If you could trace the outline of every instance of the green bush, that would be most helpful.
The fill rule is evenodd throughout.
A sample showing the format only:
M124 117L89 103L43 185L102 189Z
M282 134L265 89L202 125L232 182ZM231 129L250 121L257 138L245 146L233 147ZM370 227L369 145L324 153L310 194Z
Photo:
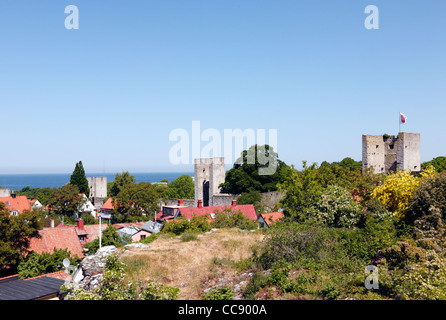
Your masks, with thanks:
M233 300L234 298L234 291L226 287L221 287L223 288L215 288L208 293L207 294L203 294L200 298L202 300Z
M164 227L162 231L164 233L170 233L174 234L178 236L186 232L193 233L197 233L206 232L210 230L210 225L207 220L208 216L204 215L205 216L194 216L190 219L183 217L165 223Z
M415 227L420 236L438 236L443 237L446 233L446 173L440 173L428 178L425 178L414 192L410 201L409 206L405 213L405 221L409 224Z
M336 185L329 185L322 193L321 198L312 206L305 210L306 219L323 223L330 227L340 227L351 228L355 226L360 222L363 215L362 208L345 188L340 187Z
M238 228L242 229L247 230L257 229L259 226L258 222L251 220L244 215L240 210L234 211L230 208L227 208L221 211L217 210L215 213L215 219L211 223L211 228Z

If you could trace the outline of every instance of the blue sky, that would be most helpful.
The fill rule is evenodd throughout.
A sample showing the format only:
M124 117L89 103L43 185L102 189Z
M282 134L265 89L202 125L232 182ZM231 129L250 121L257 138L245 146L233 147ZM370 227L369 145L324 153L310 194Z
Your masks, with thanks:
M202 131L210 127L222 133L224 129L277 129L279 158L300 168L303 159L309 162L338 161L345 157L361 160L361 134L398 134L398 112L402 112L409 118L402 131L421 133L421 161L446 154L446 5L446 1L312 0L176 0L152 1L0 0L0 118L3 146L0 161L0 173L48 173L71 172L76 162L81 159L87 172L121 172L180 171L192 169L192 165L176 166L169 162L169 151L175 143L168 140L170 132L178 127L191 132L192 121L200 121ZM379 7L379 30L369 30L364 27L365 9L369 4ZM67 30L64 25L67 5L76 5L79 10L79 30Z

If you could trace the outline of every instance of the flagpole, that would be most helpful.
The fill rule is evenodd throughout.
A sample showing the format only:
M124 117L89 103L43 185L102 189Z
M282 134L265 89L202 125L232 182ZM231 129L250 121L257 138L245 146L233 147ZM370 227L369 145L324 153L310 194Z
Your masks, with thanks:
M399 132L398 133L402 132L401 131L401 114L399 111Z

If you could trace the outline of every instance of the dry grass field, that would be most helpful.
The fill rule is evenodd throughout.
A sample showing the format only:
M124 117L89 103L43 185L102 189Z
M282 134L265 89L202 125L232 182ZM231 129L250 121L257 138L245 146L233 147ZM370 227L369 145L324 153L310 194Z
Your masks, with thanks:
M203 283L223 272L226 278L237 273L236 268L229 267L233 263L248 258L252 255L252 246L259 243L265 236L260 232L248 232L237 229L219 229L215 231L197 235L195 240L185 241L178 237L161 236L151 243L147 249L128 249L121 259L130 268L127 274L128 280L144 280L149 279L169 285L180 289L178 299L188 299L195 300L199 298L203 288ZM221 271L224 264L224 272Z

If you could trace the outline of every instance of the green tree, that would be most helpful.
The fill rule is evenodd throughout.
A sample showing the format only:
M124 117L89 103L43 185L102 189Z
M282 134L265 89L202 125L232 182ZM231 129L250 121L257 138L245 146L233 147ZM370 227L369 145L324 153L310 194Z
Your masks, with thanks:
M350 228L354 227L363 220L364 216L362 210L362 206L358 204L346 189L335 185L330 185L322 191L322 195L320 199L309 208L305 212L307 216L306 219L321 222L330 227L341 227Z
M192 177L188 175L181 175L176 179L168 184L168 188L164 195L166 199L194 199L194 183Z
M254 205L255 208L257 213L261 213L263 210L262 203L262 199L260 191L254 190L255 191L246 192L242 192L240 196L240 197L237 198L237 204L241 205L246 204L250 204Z
M226 208L223 210L218 210L214 211L215 219L211 223L211 228L239 228L245 230L251 230L259 228L259 223L251 220L244 215L240 210L234 211L230 208Z
M303 164L304 169L301 171L295 170L293 166L289 178L279 185L279 190L285 194L284 198L281 200L284 210L285 215L291 217L296 220L301 221L306 220L306 216L304 213L307 209L312 207L313 204L318 202L321 199L323 187L317 177L317 164L315 163L308 167L305 160Z
M425 178L414 192L408 204L408 208L405 214L405 221L409 224L415 226L420 234L424 234L424 236L434 235L439 238L443 239L444 235L446 235L446 173L441 173L433 176Z
M445 172L446 170L446 157L444 156L440 156L435 158L430 161L422 163L421 167L423 171L424 170L427 169L429 165L432 165L434 167L437 172Z
M79 263L81 259L77 257L70 257L70 251L67 249L54 249L54 252L51 254L47 252L43 252L40 254L35 252L31 252L26 258L26 259L19 264L18 269L18 274L21 279L24 279L58 271L64 269L63 260L66 258L70 260L70 264L75 265Z
M102 231L101 242L101 247L106 246L113 245L117 247L119 247L123 245L119 236L117 232L117 229L111 225ZM91 241L84 245L85 248L88 249L88 255L90 255L96 253L99 248L99 240L98 238L92 241Z
M128 171L124 172L120 173L122 174L115 174L115 179L112 183L112 185L109 194L110 197L114 197L117 196L122 189L127 186L136 183L136 178L132 175L130 175Z
M71 217L77 217L80 208L86 200L79 195L79 190L77 186L69 183L59 188L53 188L50 193L48 200L48 204L50 208L58 213Z
M37 199L44 207L46 205L51 191L51 188L47 187L41 188L32 188L28 187L24 187L21 191L16 192L17 196L24 195L28 198L33 198Z
M90 192L88 184L88 181L85 175L85 171L81 160L76 165L70 179L70 184L75 185L78 187L80 193L82 193L89 197Z
M16 273L17 267L24 255L29 252L30 241L32 237L39 237L38 231L40 227L37 215L32 212L27 211L17 216L11 216L3 203L0 203L0 273L2 276L14 273Z
M141 182L137 184L129 184L123 187L115 198L113 203L118 214L118 221L120 222L136 220L135 218L140 220L144 217L150 218L155 212L159 210L158 201L158 194L151 184L148 182Z
M255 145L246 150L242 151L241 156L237 159L232 168L226 172L225 178L225 182L220 185L224 193L240 194L243 192L258 191L262 192L277 191L277 185L285 180L289 173L290 167L280 160L279 161L278 154L268 145L259 146ZM261 174L264 169L266 174Z

